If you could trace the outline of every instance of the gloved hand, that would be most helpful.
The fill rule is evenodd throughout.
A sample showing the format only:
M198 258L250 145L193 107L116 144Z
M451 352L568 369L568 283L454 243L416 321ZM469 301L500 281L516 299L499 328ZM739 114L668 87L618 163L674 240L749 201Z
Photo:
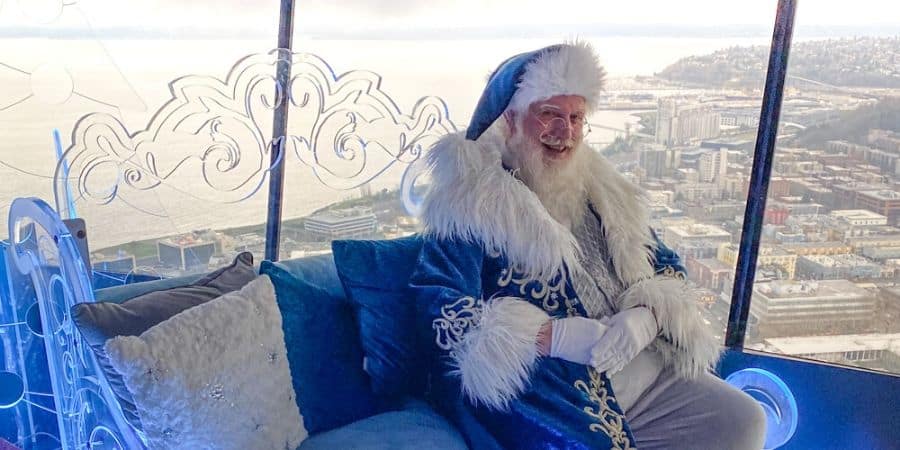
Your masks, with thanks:
M656 320L652 312L647 307L637 307L622 311L612 316L601 319L600 322L610 327L593 348L590 362L598 371L612 374L619 371L627 364L657 336L659 331Z
M550 356L585 365L590 363L594 346L607 330L607 326L603 325L600 321L583 317L569 317L561 319L556 319L551 322L552 328L552 335L550 349Z

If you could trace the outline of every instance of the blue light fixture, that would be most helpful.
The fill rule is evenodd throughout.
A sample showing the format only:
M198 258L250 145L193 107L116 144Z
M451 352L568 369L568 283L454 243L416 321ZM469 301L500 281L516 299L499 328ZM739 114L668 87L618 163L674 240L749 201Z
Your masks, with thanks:
M726 378L726 382L746 393L759 402L765 412L767 419L767 434L764 449L768 450L779 448L790 440L795 433L798 421L798 407L793 393L779 377L768 371L756 368L748 368L733 373Z

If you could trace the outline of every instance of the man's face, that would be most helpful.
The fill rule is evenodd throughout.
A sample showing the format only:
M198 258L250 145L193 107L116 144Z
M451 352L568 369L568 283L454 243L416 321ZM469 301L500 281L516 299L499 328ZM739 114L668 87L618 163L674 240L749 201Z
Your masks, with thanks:
M573 95L558 95L545 100L538 101L531 104L522 119L522 130L516 130L521 132L526 140L533 144L529 146L535 151L542 151L542 161L548 166L553 166L570 159L582 141L586 110L586 105L584 97Z

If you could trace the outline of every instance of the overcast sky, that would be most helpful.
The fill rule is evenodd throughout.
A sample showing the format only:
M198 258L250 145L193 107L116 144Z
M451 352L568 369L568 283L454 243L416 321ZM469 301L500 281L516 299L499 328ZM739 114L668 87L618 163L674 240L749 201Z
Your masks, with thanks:
M390 33L395 31L473 28L482 29L500 26L525 30L566 25L607 25L618 28L634 25L651 33L655 24L683 27L721 27L725 25L753 25L771 30L777 0L620 0L615 2L598 0L539 1L527 0L297 0L295 14L297 32L330 30L343 33L371 30ZM277 26L279 0L0 0L0 26L38 27L42 21L78 28L85 19L94 29L157 29L186 28L218 30L267 30ZM872 27L890 33L900 33L900 2L892 0L799 0L797 27L836 26Z

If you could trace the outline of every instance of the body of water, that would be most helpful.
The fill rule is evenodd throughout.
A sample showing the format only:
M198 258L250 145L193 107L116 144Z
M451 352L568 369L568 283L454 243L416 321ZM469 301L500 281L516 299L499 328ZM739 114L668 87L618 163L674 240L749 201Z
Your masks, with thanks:
M0 175L0 216L5 217L7 205L16 197L36 196L52 202L56 159L51 130L60 129L63 148L71 145L76 122L89 113L104 112L122 123L130 135L144 129L160 107L172 97L168 83L182 76L197 75L224 79L232 65L244 56L270 50L268 41L70 40L6 39L0 43ZM351 70L368 70L381 75L381 88L405 114L422 96L438 96L446 102L451 119L460 127L465 126L487 78L498 62L513 54L553 43L543 40L322 41L297 38L293 50L313 53L323 57L338 75ZM265 222L267 182L252 196L235 204L215 201L216 189L233 181L227 176L205 179L200 165L180 169L178 182L147 190L123 189L118 199L109 204L79 203L78 214L88 219L92 246L97 248L135 240L205 228L219 229ZM682 57L707 53L729 46L767 44L764 38L686 38L629 37L593 39L611 78L653 74ZM331 203L358 195L359 189L335 189L322 185L309 167L292 155L287 161L284 218L300 217ZM130 156L146 167L148 153L157 167L169 167L194 150L176 140L149 145ZM632 111L600 111L590 121L615 128L638 123ZM251 171L265 162L252 140L234 143L241 148L241 167ZM373 190L398 187L404 166L398 162L375 180ZM384 167L389 158L370 145L366 165ZM592 131L591 142L610 142L616 132L600 129ZM114 172L93 178L95 183L111 184L117 176ZM269 118L257 121L266 137L271 134ZM397 138L385 137L383 144L388 148ZM359 158L345 169L356 170ZM241 108L240 103L220 107Z

